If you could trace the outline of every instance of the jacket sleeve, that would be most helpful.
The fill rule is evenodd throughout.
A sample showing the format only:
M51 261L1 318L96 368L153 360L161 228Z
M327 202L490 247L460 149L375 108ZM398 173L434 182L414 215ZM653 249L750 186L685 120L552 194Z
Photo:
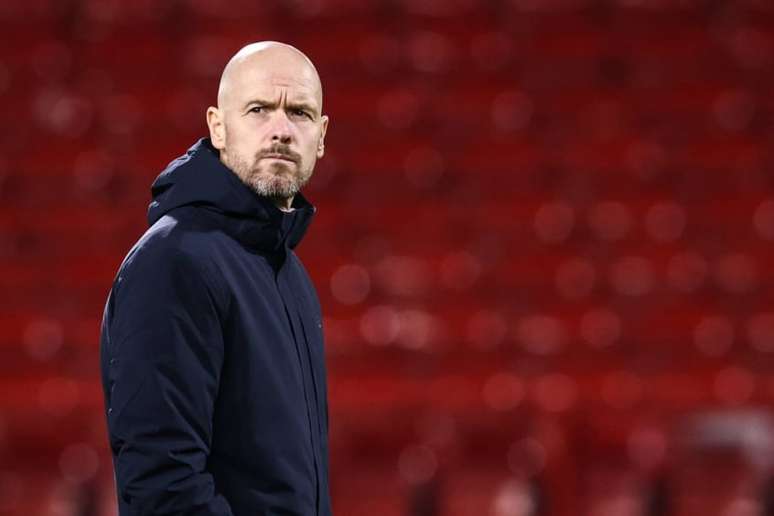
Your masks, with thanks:
M116 280L111 296L113 305L103 332L108 332L107 345L103 345L103 376L106 380L109 437L113 454L119 503L123 510L134 516L156 515L217 516L233 516L226 498L217 492L213 476L206 469L212 441L214 408L224 356L224 346L219 310L223 305L222 293L214 289L214 278L190 257L176 251L167 253L147 250L129 259Z

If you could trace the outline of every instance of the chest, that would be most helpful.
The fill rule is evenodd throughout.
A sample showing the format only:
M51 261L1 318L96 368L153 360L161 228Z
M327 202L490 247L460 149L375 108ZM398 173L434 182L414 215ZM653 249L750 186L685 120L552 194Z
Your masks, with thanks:
M310 279L297 257L290 251L277 267L277 258L240 250L232 250L221 255L223 280L229 301L222 319L226 361L232 371L243 370L251 382L264 380L279 385L294 385L303 389L304 382L318 385L325 378L324 349L320 308L316 293Z

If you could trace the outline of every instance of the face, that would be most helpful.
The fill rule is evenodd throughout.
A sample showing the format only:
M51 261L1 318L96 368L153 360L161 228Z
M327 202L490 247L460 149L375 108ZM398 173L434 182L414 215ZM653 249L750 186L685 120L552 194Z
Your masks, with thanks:
M246 58L224 74L225 83L220 91L218 108L209 108L207 116L213 146L219 150L221 161L258 194L274 199L289 207L293 198L311 177L317 159L324 155L324 140L328 119L321 115L322 94L316 72L304 59L283 49L260 52Z

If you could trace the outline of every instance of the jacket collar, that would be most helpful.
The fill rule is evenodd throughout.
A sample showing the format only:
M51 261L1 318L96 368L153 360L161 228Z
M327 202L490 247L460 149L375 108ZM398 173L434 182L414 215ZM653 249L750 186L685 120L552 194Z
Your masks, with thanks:
M221 163L218 152L211 144L208 138L201 138L182 156L172 161L153 183L151 190L153 199L148 208L148 221L150 226L164 215L182 206L192 206L205 209L210 218L227 233L248 247L271 251L278 251L285 247L293 249L299 244L311 223L316 210L300 193L295 196L292 204L293 212L284 212L275 206L271 200L255 193L240 180L231 170Z

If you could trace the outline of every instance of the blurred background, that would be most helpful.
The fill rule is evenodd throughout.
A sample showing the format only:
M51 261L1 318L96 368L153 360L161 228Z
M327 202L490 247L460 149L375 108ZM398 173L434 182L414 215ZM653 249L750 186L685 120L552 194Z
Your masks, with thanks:
M330 389L332 493L337 516L769 516L773 514L774 264L774 3L769 0L235 0L3 0L0 4L0 112L5 123L0 140L0 515L113 516L114 490L98 371L98 334L102 310L115 270L144 229L150 183L165 165L205 133L204 109L214 102L219 75L227 59L246 42L275 38L296 45L314 60L322 77L330 123L325 156L306 192L319 214L298 250L317 285L324 309Z

